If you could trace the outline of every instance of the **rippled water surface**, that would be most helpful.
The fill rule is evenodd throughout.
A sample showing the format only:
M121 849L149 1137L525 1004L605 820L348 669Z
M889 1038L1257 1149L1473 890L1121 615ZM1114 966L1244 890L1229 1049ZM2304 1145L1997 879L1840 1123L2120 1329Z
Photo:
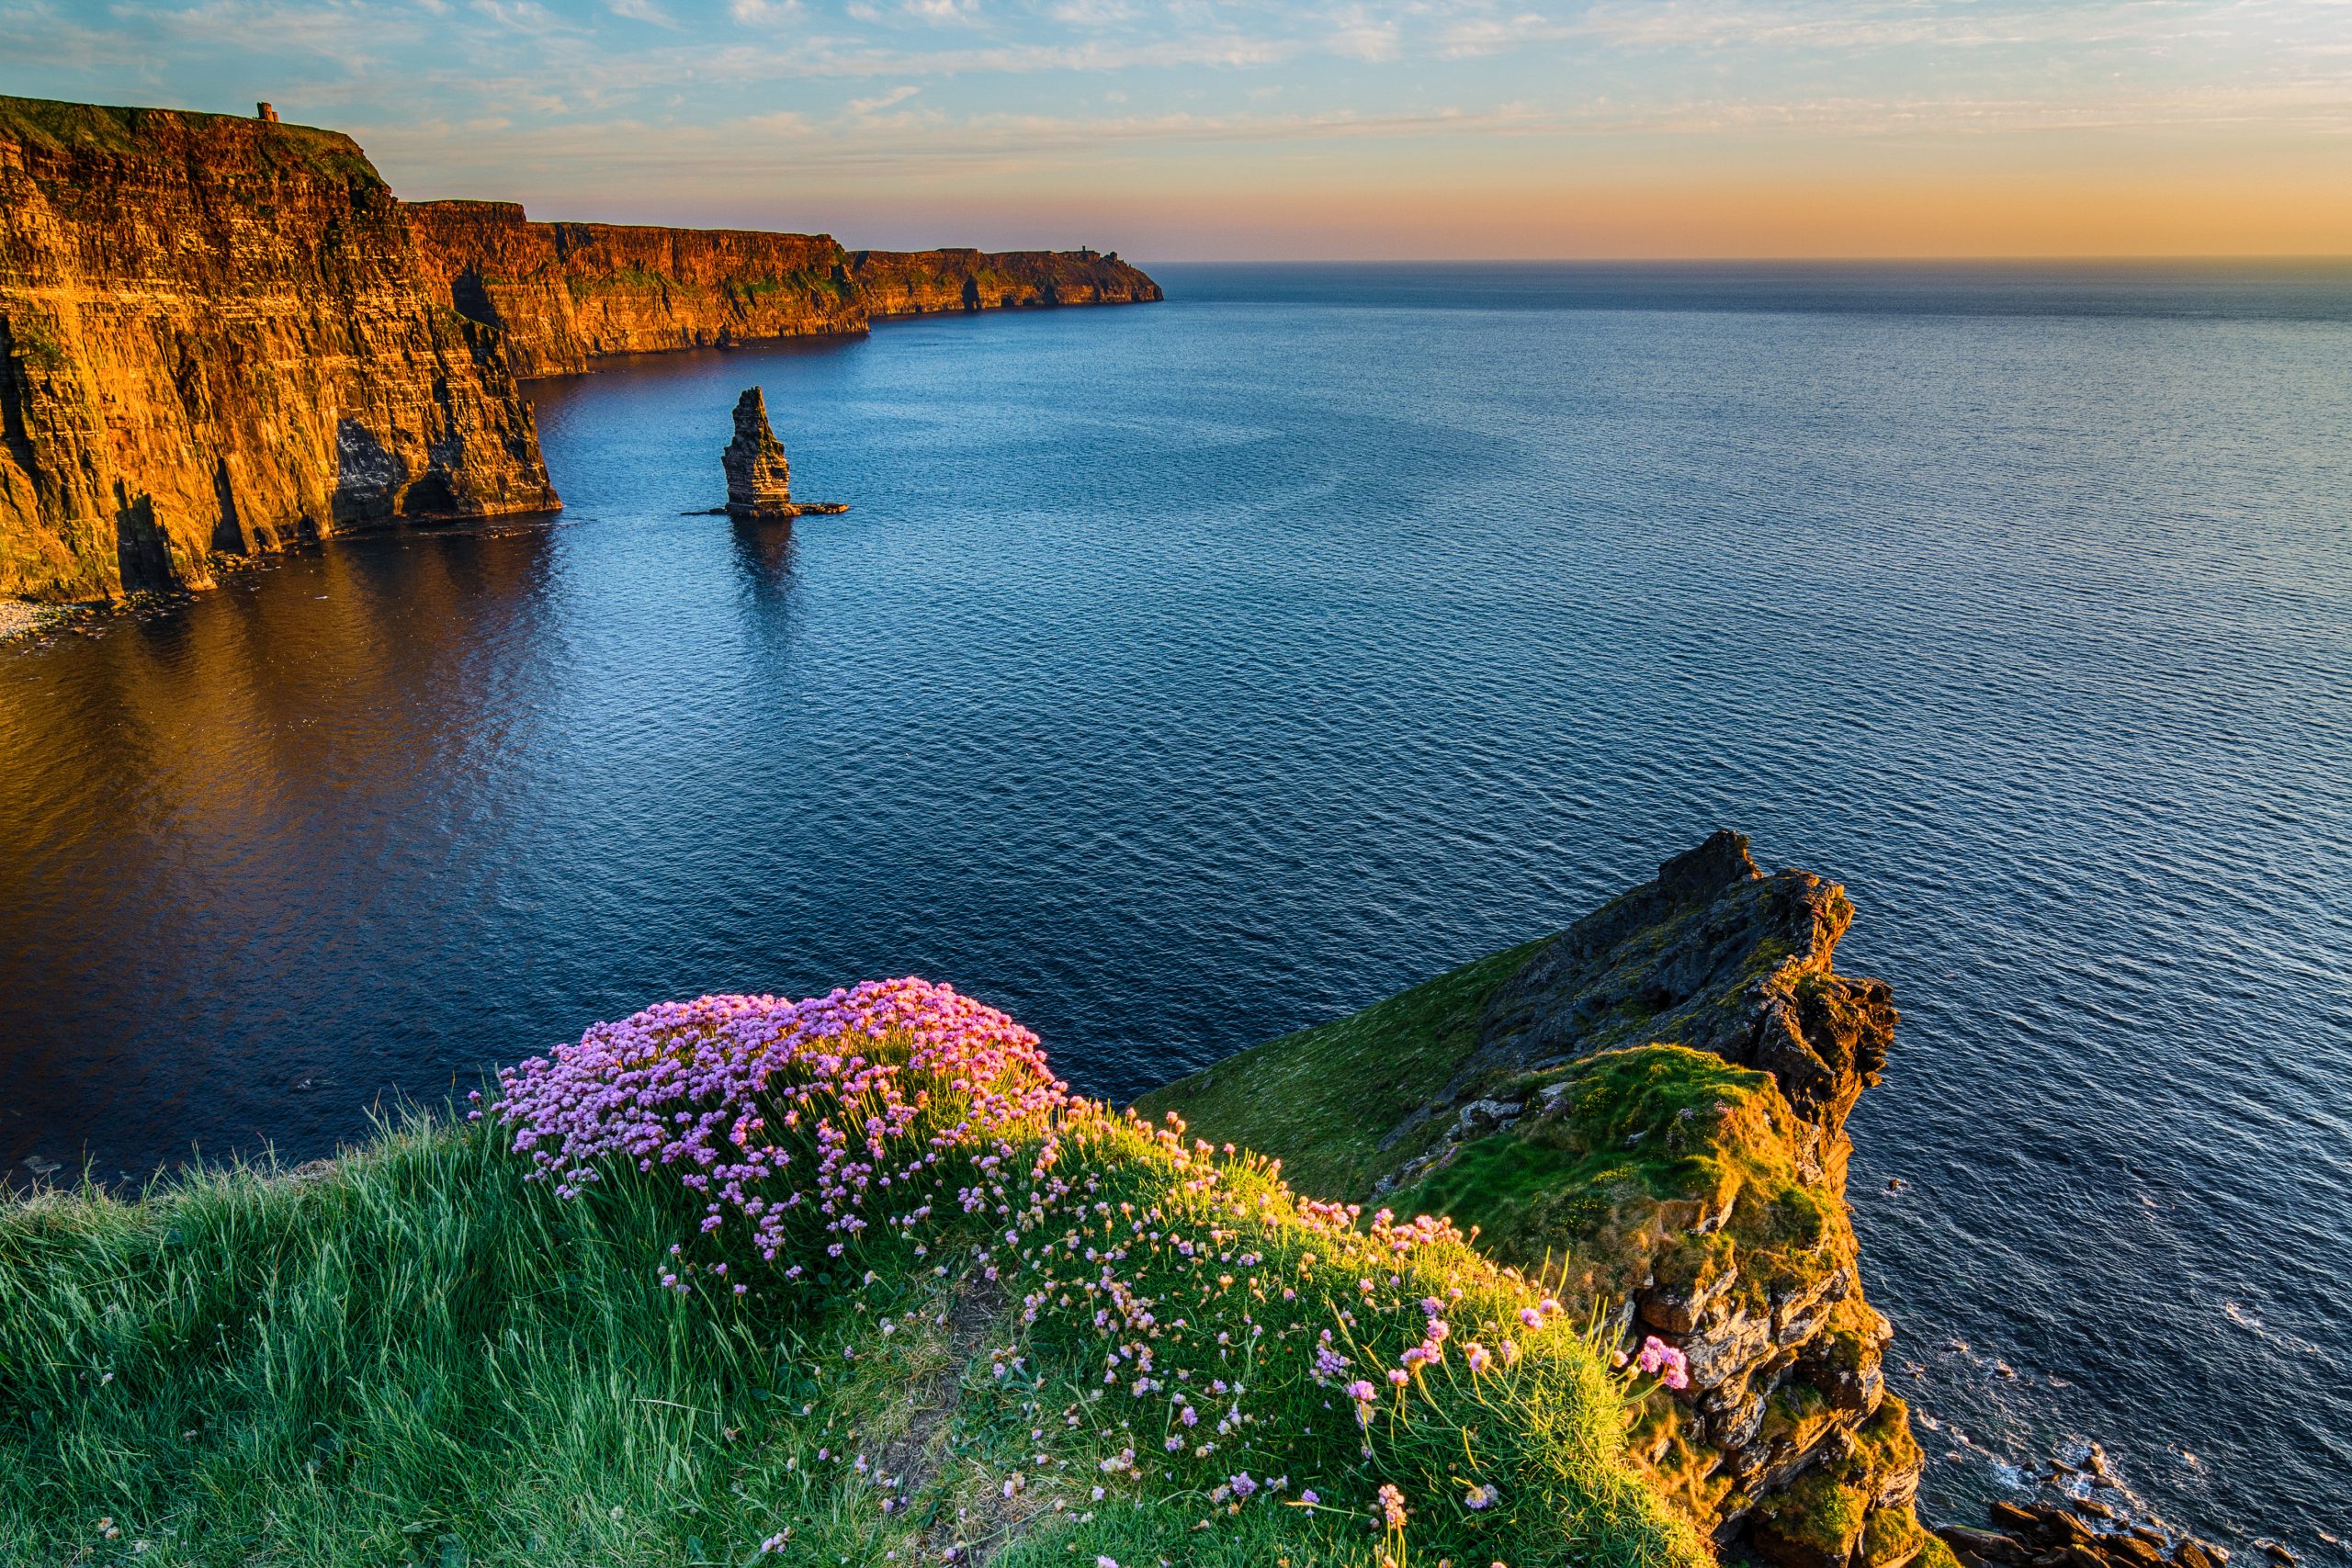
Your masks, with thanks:
M865 341L648 359L535 389L560 519L351 540L276 563L183 610L0 658L0 1155L12 1171L142 1172L191 1149L322 1154L394 1093L426 1096L654 998L922 971L1013 1010L1084 1088L1120 1096L1567 919L1719 824L1750 830L1760 857L1841 877L1861 911L1842 965L1890 978L1905 1015L1890 1073L1856 1115L1858 1221L1946 1509L2085 1437L2165 1516L2233 1540L2352 1525L2352 277L2343 272L1952 269L1165 269L1165 306L890 324ZM784 529L707 517L734 394L763 384L804 495L856 508Z

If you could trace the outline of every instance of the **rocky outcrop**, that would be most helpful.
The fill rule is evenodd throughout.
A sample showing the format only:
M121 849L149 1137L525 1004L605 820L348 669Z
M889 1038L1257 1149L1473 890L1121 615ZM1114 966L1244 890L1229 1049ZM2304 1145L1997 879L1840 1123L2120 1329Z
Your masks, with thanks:
M773 434L768 420L762 389L752 387L741 394L733 414L734 436L722 454L728 497L724 511L737 518L788 518L796 514L789 491L789 467L783 446Z
M1915 1517L1923 1458L1903 1402L1887 1391L1883 1359L1894 1329L1865 1300L1855 1237L1845 1204L1849 1112L1883 1067L1897 1020L1885 985L1836 974L1832 956L1854 913L1842 889L1804 871L1759 872L1742 837L1725 831L1663 864L1658 875L1537 945L1476 964L1341 1021L1261 1047L1146 1099L1146 1111L1178 1110L1199 1134L1352 1173L1348 1197L1453 1217L1500 1259L1541 1271L1563 1299L1597 1312L1628 1351L1653 1335L1688 1358L1689 1387L1655 1393L1639 1406L1632 1447L1660 1489L1728 1549L1788 1568L1892 1568L1947 1555ZM1421 1088L1365 1153L1351 1153L1337 1123L1368 1112L1418 1073ZM1261 1109L1248 1096L1271 1085L1300 1085L1306 1093ZM1316 1100L1317 1083L1358 1084L1358 1093Z
M1988 1510L1989 1529L1946 1526L1937 1532L1962 1568L2221 1568L2231 1557L2225 1550L2161 1523L2122 1522L2130 1517L2096 1495L2099 1489L2123 1490L2109 1475L2097 1447L2091 1450L2092 1469L2078 1473L2086 1484L2070 1495L2069 1505L1993 1503ZM2282 1544L2267 1539L2259 1542L2269 1568L2293 1568L2295 1554Z
M1886 1392L1882 1361L1893 1328L1863 1298L1856 1244L1845 1207L1849 1111L1883 1067L1897 1018L1884 983L1836 975L1832 956L1854 913L1841 887L1801 870L1762 874L1740 835L1722 832L1662 865L1658 875L1553 937L1485 1000L1477 1043L1430 1119L1444 1127L1388 1178L1407 1202L1452 1211L1530 1263L1550 1255L1559 1286L1612 1308L1628 1341L1653 1334L1687 1354L1690 1389L1645 1404L1635 1445L1662 1484L1713 1531L1786 1568L1897 1568L1928 1545L1912 1508L1924 1463L1902 1403ZM1619 1173L1577 1225L1542 1217L1507 1196L1495 1173L1545 1164Z
M209 584L216 560L364 525L547 509L558 504L539 457L535 427L497 335L452 310L420 263L405 213L357 146L340 134L255 118L0 98L0 595L62 601Z
M409 206L427 266L457 310L503 333L519 374L529 377L584 371L599 355L730 345L765 339L865 332L876 317L1028 307L1158 300L1160 289L1136 267L1095 252L846 252L828 235L531 221L518 204L438 200Z

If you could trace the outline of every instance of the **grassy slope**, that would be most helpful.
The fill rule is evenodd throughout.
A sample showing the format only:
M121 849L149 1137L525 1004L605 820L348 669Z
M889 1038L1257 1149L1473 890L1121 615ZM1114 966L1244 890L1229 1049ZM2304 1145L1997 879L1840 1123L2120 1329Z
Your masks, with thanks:
M356 142L345 133L304 126L184 110L91 105L84 103L0 96L0 136L55 152L85 148L111 156L136 156L154 151L157 128L173 124L198 135L224 131L243 141L257 162L352 185L380 188L385 182Z
M1214 1458L1161 1457L1170 1407L1102 1384L1103 1348L1075 1258L1019 1313L1029 1273L1003 1248L1004 1288L975 1280L967 1245L922 1260L883 1248L808 1294L676 1295L658 1288L658 1261L695 1213L669 1190L623 1178L580 1203L559 1202L481 1129L409 1129L304 1182L217 1175L135 1203L75 1194L0 1211L0 1563L25 1564L746 1563L787 1526L782 1562L938 1562L943 1542L1001 1540L1009 1568L1057 1562L1373 1563L1385 1545L1361 1516L1380 1479L1402 1483L1413 1504L1412 1560L1691 1568L1701 1551L1627 1467L1620 1402L1589 1346L1564 1326L1527 1336L1527 1359L1510 1379L1469 1377L1455 1356L1416 1400L1375 1420L1376 1461L1360 1461L1353 1418L1296 1370L1317 1327L1353 1309L1366 1371L1419 1332L1421 1294L1468 1287L1450 1312L1462 1336L1514 1332L1510 1303L1526 1297L1461 1247L1424 1247L1402 1262L1309 1229L1260 1161L1222 1161L1220 1184L1139 1131L1115 1128L1078 1150L1101 1198L1165 1212L1169 1229L1225 1225L1224 1257L1145 1251L1121 1267L1184 1323L1162 1342L1167 1362L1250 1381L1254 1416ZM1213 1506L1204 1489L1228 1464L1316 1485L1352 1513ZM911 1476L909 1506L887 1514L853 1455ZM1449 1491L1475 1475L1501 1483L1503 1505L1474 1516ZM1103 1475L1100 1459L1125 1445L1143 1457L1141 1481ZM1253 1276L1230 1260L1246 1249L1265 1258Z
M1283 1158L1285 1177L1302 1190L1328 1197L1362 1198L1376 1178L1413 1150L1378 1147L1384 1135L1433 1099L1476 1044L1481 1011L1489 994L1533 956L1536 942L1473 962L1343 1019L1294 1033L1235 1055L1141 1099L1136 1108L1149 1117L1177 1110L1197 1136L1264 1151Z

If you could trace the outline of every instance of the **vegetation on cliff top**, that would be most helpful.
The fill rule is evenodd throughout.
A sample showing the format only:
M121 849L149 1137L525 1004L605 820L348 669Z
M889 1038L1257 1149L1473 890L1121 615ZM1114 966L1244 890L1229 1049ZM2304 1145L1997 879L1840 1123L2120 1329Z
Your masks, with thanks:
M47 1196L0 1214L0 1436L22 1461L0 1472L0 1560L371 1563L880 1562L1354 1563L1410 1560L1691 1567L1704 1551L1625 1460L1625 1389L1577 1325L1437 1223L1394 1226L1295 1196L1268 1164L1067 1096L1009 1020L907 985L797 1005L731 998L641 1014L506 1082L504 1127L412 1125L300 1180L214 1173L128 1203L94 1192Z
M244 140L257 162L322 175L337 183L381 187L386 184L358 144L344 133L307 126L177 109L104 106L56 100L0 96L0 137L54 153L94 152L119 158L153 157L161 144L158 130L175 126L201 134L225 131Z
M1136 1109L1150 1117L1178 1110L1198 1135L1279 1155L1290 1179L1303 1190L1337 1197L1362 1198L1412 1150L1384 1144L1388 1133L1431 1106L1476 1044L1483 1008L1495 989L1523 967L1542 943L1532 942L1481 958L1337 1021L1298 1032L1237 1055L1138 1100Z
M1630 1450L1655 1489L1697 1526L1785 1568L1949 1568L1945 1551L1920 1530L1911 1502L1924 1463L1900 1403L1886 1396L1882 1358L1890 1328L1862 1297L1855 1239L1843 1201L1845 1113L1882 1064L1895 1016L1883 984L1835 976L1829 960L1853 913L1841 889L1799 871L1763 875L1737 834L1718 833L1553 938L1464 966L1354 1015L1272 1043L1160 1089L1141 1103L1283 1159L1294 1177L1335 1194L1434 1214L1468 1229L1485 1254L1531 1272L1577 1313L1604 1314L1624 1347L1655 1330L1690 1357L1690 1393L1649 1398L1636 1409Z

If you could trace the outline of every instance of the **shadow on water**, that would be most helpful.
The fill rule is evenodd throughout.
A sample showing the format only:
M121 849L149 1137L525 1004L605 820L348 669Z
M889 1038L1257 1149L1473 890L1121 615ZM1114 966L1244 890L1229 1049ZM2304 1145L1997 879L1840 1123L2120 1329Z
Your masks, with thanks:
M754 604L763 611L779 612L786 607L795 558L795 523L789 519L730 519L736 562Z

